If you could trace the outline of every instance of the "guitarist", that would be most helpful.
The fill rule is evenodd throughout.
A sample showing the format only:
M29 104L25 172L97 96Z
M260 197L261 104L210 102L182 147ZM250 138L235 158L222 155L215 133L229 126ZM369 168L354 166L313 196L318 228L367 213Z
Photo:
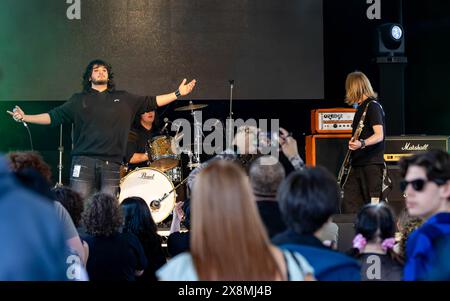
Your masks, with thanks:
M377 95L374 91L368 78L361 72L353 72L348 75L346 81L346 103L352 106L357 106L357 111L354 117L352 126L353 130L353 136L348 145L350 152L350 171L347 178L342 181L341 185L344 193L342 207L344 213L356 213L364 205L371 202L374 203L379 203L382 193L383 185L383 176L385 167L384 156L384 152L385 144L384 140L386 131L385 126L385 114L381 105L377 100ZM362 125L363 127L359 134L355 133ZM366 113L363 119L364 111Z

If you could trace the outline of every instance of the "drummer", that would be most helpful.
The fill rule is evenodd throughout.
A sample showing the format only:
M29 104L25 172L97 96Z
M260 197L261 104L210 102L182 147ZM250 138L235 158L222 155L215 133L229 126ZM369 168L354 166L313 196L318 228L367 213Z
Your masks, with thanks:
M131 129L128 137L126 159L128 172L137 168L145 167L149 166L150 162L149 154L150 150L149 148L151 140L156 136L160 135L159 124L159 119L155 110L153 111L145 112L136 118Z

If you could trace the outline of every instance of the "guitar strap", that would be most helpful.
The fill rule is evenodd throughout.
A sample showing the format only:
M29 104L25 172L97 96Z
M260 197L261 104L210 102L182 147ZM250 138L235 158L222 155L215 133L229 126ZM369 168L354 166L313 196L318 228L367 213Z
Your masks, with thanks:
M355 137L355 139L359 139L359 137L359 136L362 131L364 127L364 123L368 109L371 103L375 101L375 99L372 99L372 100L368 102L365 108L358 124L358 126L357 130L360 129L361 129L361 131L358 136L358 137Z

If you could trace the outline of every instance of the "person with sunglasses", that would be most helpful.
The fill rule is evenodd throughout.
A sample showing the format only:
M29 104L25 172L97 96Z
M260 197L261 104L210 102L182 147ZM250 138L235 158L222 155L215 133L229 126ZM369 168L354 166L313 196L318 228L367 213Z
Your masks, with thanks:
M406 261L403 279L408 281L423 280L427 278L430 271L437 265L442 264L434 260L436 253L436 246L442 239L450 237L450 155L445 152L437 150L433 150L426 153L402 159L400 163L401 174L404 179L400 185L406 197L406 208L411 216L424 219L424 224L416 230L412 232L407 242L406 249Z

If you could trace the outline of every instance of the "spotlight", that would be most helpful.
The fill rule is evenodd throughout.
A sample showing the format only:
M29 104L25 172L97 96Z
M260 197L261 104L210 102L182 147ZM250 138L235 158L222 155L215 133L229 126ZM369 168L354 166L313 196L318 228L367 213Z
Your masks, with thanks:
M377 29L377 55L381 56L386 55L391 56L400 55L404 55L405 51L405 45L404 30L401 24L393 23L387 23L380 25Z

